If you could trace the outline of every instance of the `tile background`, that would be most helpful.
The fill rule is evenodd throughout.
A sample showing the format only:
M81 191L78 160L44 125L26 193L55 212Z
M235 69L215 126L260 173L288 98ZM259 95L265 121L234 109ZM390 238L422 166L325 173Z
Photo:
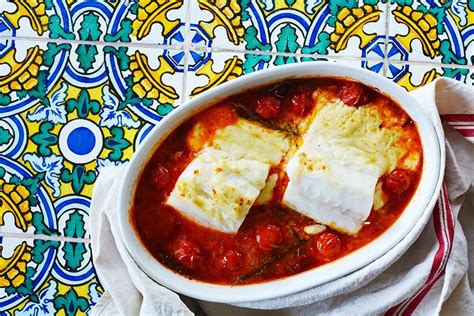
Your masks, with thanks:
M35 314L87 315L103 291L92 266L88 226L88 216L93 186L103 166L126 164L152 127L171 111L188 99L221 83L254 71L289 63L326 60L362 67L385 76L410 91L443 76L474 85L474 9L472 1L358 0L235 0L165 1L120 0L99 1L40 0L0 1L0 315Z

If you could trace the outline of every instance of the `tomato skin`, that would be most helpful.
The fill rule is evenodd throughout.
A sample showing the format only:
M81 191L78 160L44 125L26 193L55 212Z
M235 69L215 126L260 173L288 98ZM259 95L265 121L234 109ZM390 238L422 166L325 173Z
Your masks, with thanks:
M314 104L314 100L309 92L300 92L292 97L291 102L291 112L298 116L304 116L309 113L310 110Z
M279 114L281 110L281 102L280 100L273 96L262 96L257 102L256 113L262 117L262 118L269 119L273 118L279 115Z
M358 83L354 82L347 82L342 86L340 94L341 99L346 105L351 106L358 107L367 103L368 97L367 92L364 86Z
M243 257L241 253L239 251L235 250L229 250L224 254L223 259L223 264L226 269L232 271L238 270L242 265L243 263Z
M174 255L176 259L180 264L186 268L190 269L194 269L199 265L202 260L202 253L200 248L195 242L186 239L182 239L177 242L174 248Z
M406 171L399 169L392 171L384 180L383 184L383 188L395 193L400 194L404 192L410 188L411 182L410 176Z
M328 259L334 258L336 256L340 253L341 249L341 243L340 239L336 234L329 232L320 235L317 240L316 243L317 248L319 253L324 257Z
M256 236L256 240L259 247L264 250L272 250L274 246L282 242L283 236L281 230L278 226L269 224L261 227L257 231Z
M151 173L151 180L153 185L156 189L161 190L167 187L169 183L170 179L170 175L168 170L165 166L161 164L157 164L153 169Z

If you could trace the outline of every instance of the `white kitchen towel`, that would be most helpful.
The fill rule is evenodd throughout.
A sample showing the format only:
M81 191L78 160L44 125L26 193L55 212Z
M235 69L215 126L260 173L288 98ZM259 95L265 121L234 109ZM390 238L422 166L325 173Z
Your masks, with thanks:
M139 269L125 248L118 228L116 216L118 187L123 171L121 167L103 168L95 186L90 213L93 260L99 278L106 291L92 311L97 315L152 315L185 315L194 313L212 315L280 315L351 314L435 314L441 312L474 315L474 301L472 291L473 273L469 266L466 238L474 239L474 223L473 191L468 191L474 180L474 145L468 141L474 134L474 89L453 80L439 79L413 93L431 116L436 127L441 146L446 149L447 158L445 180L439 200L433 211L428 211L407 236L389 252L367 266L344 277L306 291L275 299L241 304L237 306L192 300L178 295L153 281ZM449 122L441 125L438 110L444 122Z

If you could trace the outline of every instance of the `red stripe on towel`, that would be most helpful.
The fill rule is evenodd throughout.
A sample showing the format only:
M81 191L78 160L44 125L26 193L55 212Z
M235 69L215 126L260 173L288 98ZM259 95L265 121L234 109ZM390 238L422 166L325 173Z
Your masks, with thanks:
M443 114L445 115L440 115L440 116L443 121L452 122L474 122L474 114Z
M446 266L451 250L454 233L454 224L450 205L445 184L443 184L441 194L435 207L433 214L433 222L438 242L438 249L435 255L430 273L427 279L421 288L416 291L414 295L389 309L386 313L386 315L411 315L412 313L421 302L432 287L445 273Z
M458 128L454 127L459 133L465 137L474 137L474 129L468 129Z

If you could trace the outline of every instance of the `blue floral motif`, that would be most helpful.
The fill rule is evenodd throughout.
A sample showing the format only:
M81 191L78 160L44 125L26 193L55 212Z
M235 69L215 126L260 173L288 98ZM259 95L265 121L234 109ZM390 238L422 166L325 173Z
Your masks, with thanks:
M459 24L462 26L466 25L467 19L467 11L466 13L467 5L467 0L453 0L452 5L452 9L453 11L459 18L460 19Z
M59 176L63 167L63 157L54 155L43 157L45 156L38 156L34 154L28 153L23 156L24 160L30 163L31 167L37 172L40 173L45 172L44 180L45 184L53 190L53 196L57 198L60 194L60 187Z
M117 97L111 93L109 86L106 85L102 88L104 105L99 115L100 119L99 125L111 128L115 126L124 126L130 128L137 128L140 126L140 122L134 119L130 113L124 110L118 110L119 102Z
M309 14L314 14L314 12L315 8L322 4L323 0L306 0L305 3L305 11Z
M264 5L266 11L270 11L274 9L274 0L257 0L263 5Z
M105 167L120 166L122 166L128 163L129 160L128 159L120 161L113 161L107 158L103 159L102 158L98 158L96 162L97 162L97 166L96 167L97 173L100 173L101 169Z
M51 122L55 124L60 123L66 123L67 119L66 114L66 110L64 106L65 98L66 98L67 84L64 82L62 82L59 89L53 93L51 98L49 101L50 104L41 104L30 114L29 112L27 115L27 119L33 122L40 122L46 120Z
M30 300L26 303L24 307L20 310L15 311L15 316L26 315L44 316L56 314L56 309L54 306L54 297L57 292L57 282L51 279L48 283L48 287L41 291L38 296L38 302L36 303Z
M88 296L90 299L90 303L89 307L85 312L86 315L91 315L92 308L97 304L99 300L102 295L101 291L99 289L99 285L96 283L92 283L89 285L88 292Z

